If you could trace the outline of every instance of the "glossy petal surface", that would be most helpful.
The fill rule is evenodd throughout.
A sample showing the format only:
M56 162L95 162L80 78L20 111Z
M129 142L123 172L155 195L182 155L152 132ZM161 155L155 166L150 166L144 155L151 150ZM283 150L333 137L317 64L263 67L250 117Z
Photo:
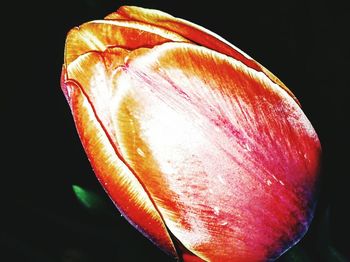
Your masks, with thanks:
M158 11L129 7L123 7L103 21L94 21L72 30L68 35L62 79L62 88L69 102L80 137L97 177L120 211L142 232L165 251L176 256L176 250L171 235L193 254L183 257L186 261L262 261L275 258L301 238L308 228L314 210L314 195L321 149L316 133L291 92L274 76L252 59L216 35L200 27Z
M175 257L175 249L163 222L151 200L143 188L142 184L136 178L128 166L121 158L116 150L110 137L103 125L97 117L96 112L89 99L82 88L74 82L66 81L64 87L68 89L70 104L76 125L81 141L88 156L95 173L101 184L122 214L124 214L133 225L140 231L148 237L162 249Z
M240 61L249 67L262 72L274 82L281 86L286 91L298 102L296 98L290 90L274 75L267 69L261 65L241 50L218 35L205 28L190 22L183 19L177 18L161 11L131 6L122 6L115 12L105 17L106 19L117 20L137 21L141 22L169 30L171 32L176 32L189 40L211 49L232 57Z

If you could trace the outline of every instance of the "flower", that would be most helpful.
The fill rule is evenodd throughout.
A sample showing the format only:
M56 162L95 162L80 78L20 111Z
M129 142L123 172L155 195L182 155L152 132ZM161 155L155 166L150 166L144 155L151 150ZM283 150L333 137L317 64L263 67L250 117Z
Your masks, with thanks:
M92 21L72 29L67 36L61 86L71 108L78 133L96 175L102 185L121 213L141 232L170 255L189 261L259 261L275 259L298 241L306 232L313 215L321 151L320 143L316 133L291 91L276 77L265 68L240 50L217 35L197 25L159 11L130 6L123 6L103 20Z

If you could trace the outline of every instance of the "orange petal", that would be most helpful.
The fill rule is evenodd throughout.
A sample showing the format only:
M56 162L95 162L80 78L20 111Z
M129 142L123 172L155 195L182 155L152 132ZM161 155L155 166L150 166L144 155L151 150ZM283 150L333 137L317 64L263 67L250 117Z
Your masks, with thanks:
M86 90L81 87L79 83L74 80L67 79L67 74L64 67L63 71L62 84L65 91L71 107L77 129L81 140L96 175L100 182L122 214L140 231L162 249L174 257L177 256L174 246L160 215L149 197L142 184L129 168L128 164L123 161L114 145L113 140L98 115L96 115L96 110L87 95ZM91 53L89 59L89 66L96 70L99 61L96 57L96 53ZM80 66L86 66L85 69L90 69L86 63ZM101 74L101 71L97 71L96 74ZM106 77L103 74L99 77Z
M313 192L319 164L320 145L316 133L296 102L282 89L263 74L229 57L192 44L178 43L167 43L142 52L131 52L122 71L118 76L115 88L124 90L107 103L111 106L111 127L114 131L121 155L130 166L149 194L160 213L167 227L184 246L199 257L207 261L261 261L278 257L284 250L298 241L307 230L313 210Z
M159 27L134 21L113 21L99 20L86 23L78 27L72 29L67 36L65 52L65 64L68 65L78 57L83 54L90 51L104 51L110 47L119 47L130 50L142 47L152 47L159 44L171 41L189 41L179 35Z
M174 17L164 12L157 10L142 8L134 6L122 6L115 12L105 17L105 19L112 20L119 20L136 21L164 28L180 35L193 42L232 57L240 61L251 68L264 73L268 77L291 95L296 102L300 105L298 101L292 92L274 75L264 67L235 46L216 34L200 26L180 18Z
M176 252L167 229L180 241L183 246L198 256L182 257L187 261L197 261L201 258L210 261L254 261L275 258L301 238L307 229L313 209L314 188L319 161L320 146L316 133L298 105L292 93L270 72L230 43L204 28L161 12L134 7L123 7L102 21L93 21L71 31L67 37L62 82L62 88L71 106L78 131L85 149L98 178L120 210L138 229L169 253L175 256ZM185 43L174 43L170 42L195 42L205 47Z

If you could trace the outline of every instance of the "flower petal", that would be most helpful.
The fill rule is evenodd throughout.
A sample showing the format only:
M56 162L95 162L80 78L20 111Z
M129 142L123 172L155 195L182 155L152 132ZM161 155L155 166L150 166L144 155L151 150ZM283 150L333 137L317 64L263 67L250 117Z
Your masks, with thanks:
M257 261L275 258L300 239L307 229L313 213L315 183L319 165L320 146L317 136L310 123L301 110L297 100L281 81L261 65L219 36L197 25L159 11L133 7L122 7L102 20L90 22L72 30L67 38L62 79L62 89L70 104L79 134L97 177L119 209L136 227L163 249L174 256L184 251L185 261L197 261L201 259L211 261Z
M173 32L154 26L134 21L114 21L99 20L95 21L89 22L72 29L68 34L66 42L65 57L65 64L68 65L78 57L83 54L90 51L104 51L109 47L114 47L116 46L130 50L142 47L151 47L165 42L174 41L189 42L185 38Z
M257 261L275 258L301 238L306 231L313 212L313 191L319 164L320 145L316 133L296 102L282 89L263 74L236 60L196 45L181 43L166 43L142 52L131 52L114 88L122 90L111 102L111 127L115 133L120 153L135 173L151 197L169 229L185 247L202 259L210 261Z
M159 213L144 189L142 184L133 173L125 162L121 159L110 135L103 124L100 118L96 114L96 110L89 97L93 93L85 93L87 89L83 88L77 81L69 79L64 67L62 81L62 86L66 93L80 138L95 173L100 182L121 213L141 232L166 252L173 256L177 256L173 243ZM86 64L81 64L86 70L98 68L99 60L96 53L90 53L89 57L84 60L91 60ZM92 78L92 71L88 74ZM103 74L99 77L106 77ZM82 60L81 63L87 62ZM96 85L92 87L98 88ZM100 74L100 71L95 73Z
M249 67L263 73L287 92L300 105L297 99L291 91L274 75L267 69L246 54L241 50L218 35L203 27L180 18L177 18L159 10L147 9L134 6L122 6L117 11L106 16L105 19L110 20L119 20L136 21L151 25L157 26L181 35L192 42L198 43L198 44L232 57L240 61Z

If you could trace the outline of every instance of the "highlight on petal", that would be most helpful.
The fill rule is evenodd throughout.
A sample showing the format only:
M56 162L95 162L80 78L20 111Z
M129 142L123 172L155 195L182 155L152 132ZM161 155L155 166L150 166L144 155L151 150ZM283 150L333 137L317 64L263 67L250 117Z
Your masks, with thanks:
M93 21L71 30L67 37L61 83L62 89L69 103L80 138L98 179L122 214L138 229L166 252L187 261L263 261L275 259L298 241L306 232L312 218L315 204L315 192L321 148L317 135L292 93L273 75L251 58L232 45L213 33L201 27L159 11L133 7L122 7L103 20Z
M65 63L69 64L82 54L91 51L104 51L108 48L113 47L118 47L128 49L136 49L142 47L152 47L159 44L171 41L179 41L184 42L188 41L182 36L170 31L168 31L158 27L133 21L118 21L98 20L96 21L88 22L78 27L74 28L68 33L65 50Z
M176 256L175 249L163 222L150 198L145 191L142 185L127 166L118 155L110 140L108 135L99 121L89 100L82 90L80 86L68 80L65 87L69 89L72 112L80 138L96 175L102 185L119 210L134 226L162 249L171 255Z
M313 209L309 188L313 188L318 167L319 143L311 125L293 99L263 74L257 72L230 58L191 44L166 43L140 55L131 56L117 82L126 90L118 98L113 114L117 140L122 154L148 190L170 231L193 253L207 261L223 261L231 257L233 261L245 258L249 261L257 261L277 257L287 244L295 243L305 232Z
M297 99L291 91L286 87L282 81L281 81L267 69L253 59L241 50L218 35L203 27L183 19L172 16L164 12L157 10L142 8L134 6L122 6L117 11L106 16L105 19L116 20L121 20L136 21L160 27L179 34L191 41L232 57L242 62L247 66L264 73L268 77L291 95L296 102L300 105Z

